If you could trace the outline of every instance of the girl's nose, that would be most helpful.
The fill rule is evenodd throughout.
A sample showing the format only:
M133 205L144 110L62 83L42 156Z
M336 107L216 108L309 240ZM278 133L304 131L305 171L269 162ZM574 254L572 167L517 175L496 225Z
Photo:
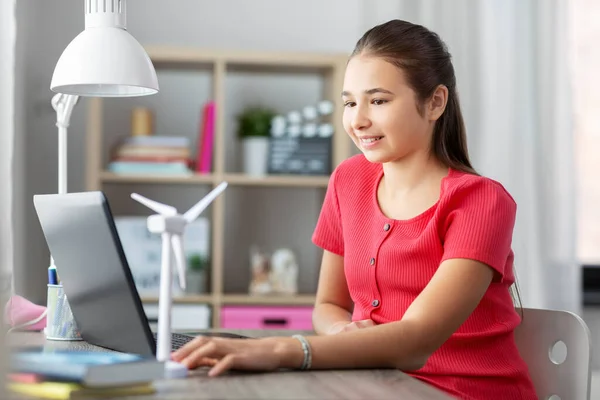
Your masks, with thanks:
M353 130L363 130L369 127L371 123L369 118L366 112L363 107L355 106L355 113L351 123Z

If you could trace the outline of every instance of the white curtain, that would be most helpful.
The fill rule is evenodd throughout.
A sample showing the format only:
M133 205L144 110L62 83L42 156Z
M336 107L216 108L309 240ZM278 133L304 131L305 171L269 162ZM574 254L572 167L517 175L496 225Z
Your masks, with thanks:
M15 43L16 39L15 0L2 0L0 4L0 295L3 301L11 288L13 257L13 226L12 222L13 208L12 200L13 196L13 154L15 123L15 107L14 103L15 93Z
M581 313L581 273L576 257L575 174L569 66L567 0L379 0L375 2L364 0L364 30L386 20L398 18L421 24L438 33L449 47L457 74L459 93L467 126L472 161L479 172L503 183L517 201L518 211L513 244L518 282L522 303L526 307L564 309Z
M4 320L3 316L4 306L7 296L11 292L13 256L12 221L12 181L13 149L15 125L15 108L14 104L15 82L15 45L16 33L15 0L2 0L0 4L0 310L2 314L0 320L0 341L4 342ZM4 351L5 346L0 345L0 397L5 398L6 357Z

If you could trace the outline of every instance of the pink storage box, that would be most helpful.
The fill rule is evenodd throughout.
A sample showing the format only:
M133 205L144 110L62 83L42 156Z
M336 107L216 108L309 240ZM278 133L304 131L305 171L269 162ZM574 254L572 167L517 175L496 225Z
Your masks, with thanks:
M251 306L224 306L221 311L221 324L222 328L231 329L279 329L302 330L313 330L312 323L312 307L299 307Z

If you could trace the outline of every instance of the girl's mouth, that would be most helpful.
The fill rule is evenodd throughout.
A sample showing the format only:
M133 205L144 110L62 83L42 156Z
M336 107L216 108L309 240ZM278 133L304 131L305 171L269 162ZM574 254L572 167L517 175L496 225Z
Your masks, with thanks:
M363 138L359 138L359 141L363 144L370 144L378 141L384 137L382 136L380 137L375 137Z

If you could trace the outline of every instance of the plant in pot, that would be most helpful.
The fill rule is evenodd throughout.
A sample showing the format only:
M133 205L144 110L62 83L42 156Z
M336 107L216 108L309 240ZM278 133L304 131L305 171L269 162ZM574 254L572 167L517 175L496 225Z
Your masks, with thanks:
M242 142L243 152L243 169L246 174L257 176L265 175L267 170L267 161L268 157L271 122L276 113L271 109L263 107L249 107L238 116L238 136Z
M208 258L198 254L193 254L188 257L188 269L186 279L186 292L196 294L206 293L207 289L208 274L209 262Z

